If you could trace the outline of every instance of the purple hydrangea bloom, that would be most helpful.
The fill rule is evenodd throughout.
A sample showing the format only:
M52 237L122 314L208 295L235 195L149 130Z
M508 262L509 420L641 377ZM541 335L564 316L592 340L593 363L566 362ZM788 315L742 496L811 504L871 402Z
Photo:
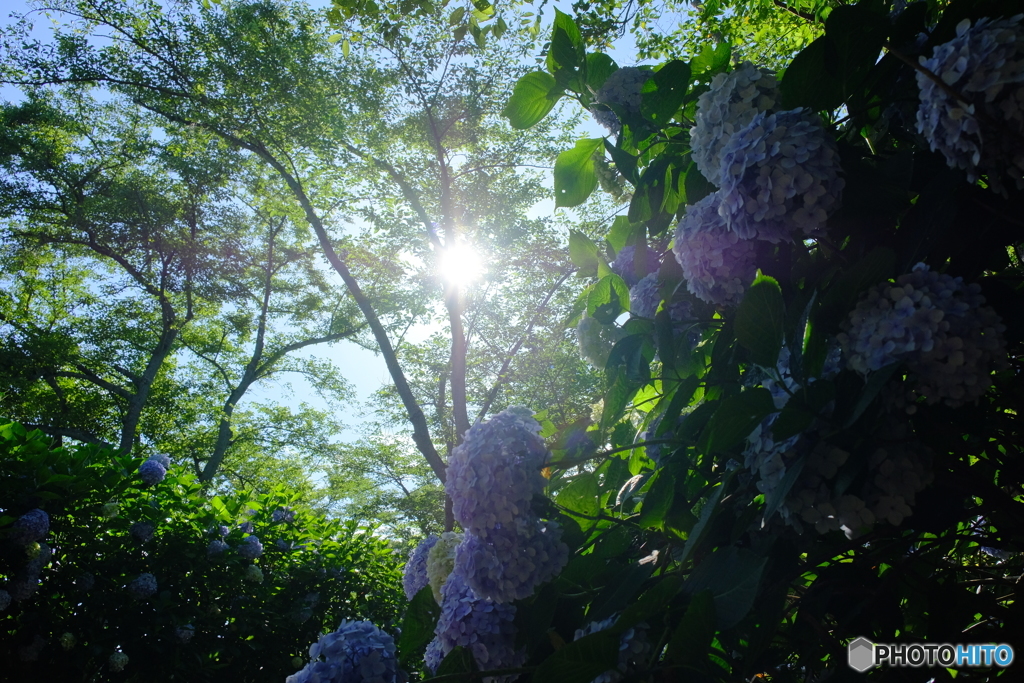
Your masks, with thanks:
M1024 189L1024 104L1024 37L1020 25L1023 14L1006 19L981 18L972 27L969 18L958 23L955 39L935 47L932 57L920 60L923 67L937 76L954 91L967 99L966 103L952 96L924 73L916 73L920 94L920 105L917 115L917 128L925 137L933 151L940 150L951 167L965 169L971 182L976 181L980 173L988 174L989 186L1004 194L1004 174L1011 178L1018 189Z
M337 630L324 635L310 647L310 655L313 659L306 667L286 679L286 683L338 683L350 681L365 683L395 683L397 671L396 647L392 637L368 621L343 621Z
M444 657L443 647L439 638L435 636L435 638L427 645L424 656L424 662L428 670L435 674Z
M623 279L629 287L635 286L643 276L658 270L660 266L660 258L658 253L649 247L646 247L646 258L642 258L639 269L644 274L638 275L638 266L636 262L636 247L632 245L626 245L616 255L615 259L609 264L609 268Z
M427 569L427 557L430 550L438 541L438 536L431 534L421 541L411 553L403 571L403 587L407 600L412 600L414 596L428 584Z
M435 629L437 645L428 646L426 660L428 665L437 664L457 646L469 649L481 670L504 668L517 666L522 660L523 654L515 651L515 638L516 630L513 622L516 610L514 606L501 604L477 597L457 571L453 573L442 588L441 616Z
M238 526L239 530L247 534L252 534L254 530L254 524L250 521L246 521Z
M164 467L165 470L169 470L171 462L169 456L165 454L161 453L157 453L152 455L147 459L157 462Z
M748 125L732 136L723 151L719 212L730 230L745 239L757 238L774 242L791 240L794 232L809 234L823 225L834 210L838 208L845 181L838 175L840 170L838 150L834 140L826 133L818 116L809 110L797 109L771 114L757 113Z
M643 278L629 290L630 311L633 316L644 318L654 318L662 299L659 290L658 272L652 272Z
M641 102L641 90L644 83L652 76L652 71L648 69L639 67L622 67L611 74L594 96L594 102L617 108L625 115L633 117L639 115ZM597 121L612 133L616 134L622 129L618 114L595 106L591 111Z
M49 515L41 509L33 509L17 519L12 526L9 538L15 543L26 544L42 540L49 531Z
M758 69L746 61L730 73L720 73L712 79L709 90L699 97L694 127L690 130L692 157L702 175L710 181L718 184L722 170L722 156L724 148L733 135L748 125L757 113L772 112L779 101L778 84L773 73L765 69Z
M258 537L254 535L250 535L243 539L236 550L241 557L251 560L255 559L263 554L263 547Z
M195 632L194 628L190 623L184 626L176 628L175 633L178 640L183 644L188 644L192 638Z
M228 544L221 539L211 540L208 545L207 550L207 557L212 558L221 555L229 548Z
M289 507L283 507L275 510L272 514L272 522L276 523L283 522L289 523L294 521L295 517L294 511Z
M134 598L140 600L150 597L156 593L158 587L156 577L152 574L147 572L141 574L132 581L127 587L128 593Z
M849 368L865 374L897 361L904 361L913 374L916 389L932 403L942 400L952 407L977 399L991 386L991 373L1006 366L1005 327L994 310L983 305L985 300L977 284L965 285L962 278L932 272L924 263L915 266L912 272L899 277L895 284L883 283L870 289L849 316L847 330L838 337Z
M153 524L146 522L134 522L130 528L130 535L136 540L141 543L148 543L154 536L155 530Z
M719 305L728 305L738 303L748 283L752 282L756 273L755 258L755 241L743 238L728 228L719 212L721 192L716 192L688 207L676 230L673 246L673 252L682 269L689 291L706 302Z
M615 683L623 679L626 673L641 668L645 665L645 659L651 654L653 647L647 635L647 623L641 623L622 632L619 641L619 656L617 669L610 670L593 679L592 683ZM592 622L585 628L576 631L574 640L578 640L588 635L608 629L616 623L618 615L603 620Z
M143 482L148 485L155 485L163 481L166 475L167 470L161 463L150 458L140 465L138 473Z
M557 523L530 518L517 520L513 525L492 530L484 536L468 534L456 549L454 573L459 573L477 596L504 603L531 596L538 585L554 578L568 562L568 548L561 540L561 530Z

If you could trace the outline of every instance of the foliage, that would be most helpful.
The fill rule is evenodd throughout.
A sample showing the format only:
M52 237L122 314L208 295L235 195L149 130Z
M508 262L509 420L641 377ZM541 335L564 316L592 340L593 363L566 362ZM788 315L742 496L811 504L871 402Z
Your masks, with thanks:
M204 496L194 475L174 465L164 480L153 486L143 485L136 473L141 460L93 445L53 448L51 438L13 423L0 427L0 501L0 576L6 589L25 573L34 547L15 542L10 531L15 520L30 509L41 508L49 514L50 530L43 540L52 556L40 569L37 590L8 607L0 621L0 648L9 680L219 680L258 681L283 678L294 670L293 657L305 657L308 645L344 618L370 618L387 630L394 629L401 594L400 573L389 545L372 530L352 523L326 519L295 503L295 495L281 486L261 495L242 491L211 497ZM134 598L126 587L146 572L156 578L156 594ZM263 554L255 560L244 559L239 551L247 539L262 539ZM108 660L114 652L123 652L129 659L121 675L109 668ZM31 662L25 657L38 637L46 643ZM212 541L226 543L220 554L207 550ZM148 533L139 533L138 525L148 525Z

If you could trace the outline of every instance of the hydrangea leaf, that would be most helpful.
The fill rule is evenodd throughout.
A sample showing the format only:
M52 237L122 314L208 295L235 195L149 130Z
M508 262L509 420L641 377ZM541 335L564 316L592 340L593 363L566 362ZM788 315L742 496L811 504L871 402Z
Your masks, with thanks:
M604 144L604 138L580 139L573 148L561 152L556 159L553 173L554 177L555 200L556 208L576 206L583 203L597 187L598 183L593 156Z
M775 367L782 346L784 330L785 308L781 290L776 280L766 276L759 276L746 292L737 310L735 321L735 332L738 343L750 351L752 360L763 367Z
M559 649L540 664L532 676L533 683L589 683L605 672L616 667L618 662L618 635L607 631L600 631L588 635Z
M470 651L462 646L457 646L444 657L435 674L437 676L474 673L478 670L476 663Z
M718 629L727 629L737 624L749 611L757 594L757 590L767 558L761 557L751 551L732 546L717 550L698 564L687 580L683 590L694 595L706 590L713 595L717 625Z
M806 461L806 456L801 456L795 461L787 463L786 469L786 473L779 484L766 497L766 503L763 517L766 523L783 503L801 473Z
M424 650L429 642L433 639L435 626L440 615L440 608L435 600L430 587L423 588L414 596L407 609L402 625L401 634L398 645L403 664L412 668L418 667Z
M705 45L699 54L691 60L690 66L693 75L702 77L705 79L727 69L731 58L731 46L725 42L716 44L713 48L710 44Z
M550 48L547 55L546 65L549 72L561 86L570 88L575 92L580 92L584 90L582 82L576 77L581 69L586 70L586 61L585 44L581 34L572 17L556 9Z
M590 294L587 301L587 314L604 324L610 324L623 312L629 309L629 288L620 276L613 273L606 276L600 280Z
M703 590L694 595L682 619L673 632L667 644L665 655L666 663L671 664L698 667L704 662L715 635L715 616L713 596L709 590Z
M663 529L666 517L671 509L675 496L675 478L671 472L661 468L654 476L654 480L644 498L640 516L636 523L642 528L650 528Z
M591 517L596 517L600 510L598 499L600 492L596 477L591 473L585 473L576 477L563 489L556 495L556 502L569 512L585 532L597 522ZM576 516L572 513L577 513L582 516Z
M509 120L512 127L518 129L528 129L543 119L551 110L565 92L556 86L555 79L550 75L539 70L525 75L517 81L512 94L502 113Z
M759 387L742 392L721 402L701 436L698 446L704 453L710 454L717 451L723 451L740 444L765 417L776 410L769 390Z
M642 90L641 112L648 118L662 125L666 125L679 110L686 96L691 77L691 70L690 65L680 60L671 60L654 73L653 77L646 82Z
M587 83L588 87L596 92L604 83L607 78L619 68L615 61L608 55L604 53L591 53L586 55L587 71Z
M599 248L589 237L575 230L570 230L569 244L570 260L578 268L577 277L592 277L596 275L599 264Z

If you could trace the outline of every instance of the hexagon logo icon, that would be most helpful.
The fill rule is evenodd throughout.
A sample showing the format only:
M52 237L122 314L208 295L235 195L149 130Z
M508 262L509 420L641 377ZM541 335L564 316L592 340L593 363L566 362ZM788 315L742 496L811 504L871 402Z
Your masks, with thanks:
M870 641L863 637L859 637L848 644L848 663L851 668L859 672L864 672L875 666L874 648L874 644Z

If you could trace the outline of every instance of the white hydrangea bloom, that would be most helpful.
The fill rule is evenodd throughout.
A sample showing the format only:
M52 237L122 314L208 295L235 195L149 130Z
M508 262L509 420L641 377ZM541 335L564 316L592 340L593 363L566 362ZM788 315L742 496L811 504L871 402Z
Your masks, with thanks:
M747 126L758 112L773 112L779 102L778 85L774 74L768 70L758 68L746 61L733 71L716 75L710 83L710 89L699 97L694 126L690 130L692 157L700 171L709 181L719 184L722 168L722 155L725 145L735 133Z
M426 570L427 582L430 587L436 601L441 604L441 589L454 568L455 558L455 549L464 540L464 534L453 532L443 532L437 542L429 549L426 559Z
M118 672L123 670L127 666L129 659L127 655L122 652L113 652L108 659L108 663L111 671Z
M954 97L925 73L915 74L921 93L916 125L934 151L940 151L951 167L964 169L973 183L981 173L987 173L990 187L1005 194L1003 174L1009 175L1018 189L1024 189L1024 36L1019 28L1023 15L1019 14L1009 19L981 18L972 27L969 18L958 23L954 39L935 48L930 58L920 57L920 64L937 76L953 91L965 98L966 102Z
M791 240L794 232L807 234L824 225L829 216L839 207L845 181L839 177L840 162L836 143L827 133L815 113L804 108L770 114L763 112L754 115L749 124L731 137L723 149L719 212L730 229L744 239L757 238L774 242Z
M641 90L644 83L651 77L652 73L649 69L640 67L622 67L610 75L594 96L594 101L601 104L612 105L619 108L625 113L634 116L640 114L641 96ZM621 129L621 123L617 114L613 111L595 107L591 111L597 121L611 132L616 135Z
M622 329L614 325L605 325L591 317L584 315L578 324L576 330L579 346L582 357L599 370L604 368L614 345L623 335Z
M699 298L713 304L724 305L735 304L741 298L747 284L753 281L756 272L755 259L755 244L753 240L743 238L737 233L728 229L720 214L721 192L716 192L689 207L677 226L673 246L673 252L682 269L689 291Z

